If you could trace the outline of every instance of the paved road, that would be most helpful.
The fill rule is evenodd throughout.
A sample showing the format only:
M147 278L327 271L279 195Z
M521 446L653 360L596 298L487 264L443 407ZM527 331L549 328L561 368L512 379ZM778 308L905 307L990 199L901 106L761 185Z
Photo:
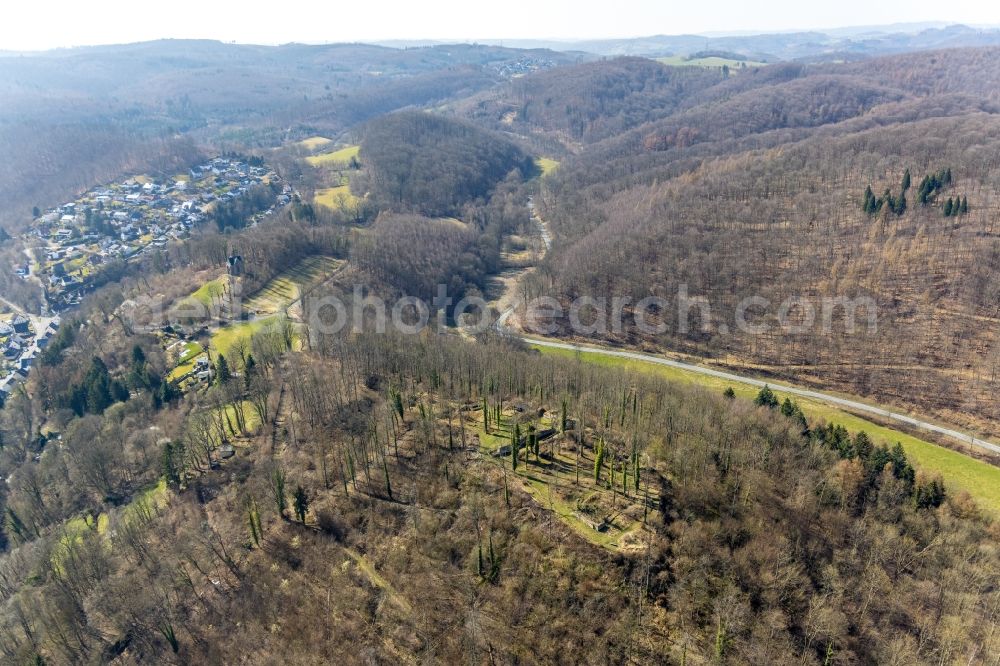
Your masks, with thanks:
M0 303L16 314L21 315L27 318L31 321L36 333L40 334L53 321L58 321L58 316L44 316L35 315L26 311L19 305L10 301L0 294Z
M978 438L973 435L862 402L819 391L801 388L782 383L770 382L647 353L564 342L527 336L508 326L508 321L515 308L510 306L499 316L494 326L497 330L521 339L528 343L550 348L586 352L653 363L730 381L760 387L768 385L774 389L796 396L818 400L859 413L870 414L926 431L946 436L967 445L971 445L996 454L1000 454L1000 445L990 441ZM532 218L538 224L547 250L551 244L551 239L545 225L535 213L533 201L529 201Z
M18 305L13 303L2 296L0 296L0 304L4 305L13 312L17 314L24 314L23 309Z
M508 333L531 344L558 349L587 352L648 362L684 370L729 381L762 387L766 384L776 390L801 397L814 399L846 408L854 412L870 414L949 437L968 445L972 445L1000 455L1000 445L968 434L865 403L822 392L797 387L777 382L765 381L650 354L563 342L526 336L506 327L506 322L513 310L507 310L498 320L498 326Z
M36 330L40 333L54 317L40 317L27 312L24 308L0 295L0 303L15 313L26 317L32 320L36 325ZM22 250L28 259L29 272L27 277L39 285L39 287L44 287L41 281L37 276L37 272L35 267L36 263L28 247ZM37 329L37 325L41 325L42 329Z

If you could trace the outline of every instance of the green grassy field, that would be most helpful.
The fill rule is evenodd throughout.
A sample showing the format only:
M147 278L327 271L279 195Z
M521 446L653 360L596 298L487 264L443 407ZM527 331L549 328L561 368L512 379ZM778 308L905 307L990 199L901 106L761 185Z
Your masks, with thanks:
M64 523L59 541L52 553L53 562L57 569L61 569L61 564L70 553L70 547L76 542L80 541L84 533L89 530L94 530L99 535L106 537L110 521L109 513L103 512L94 517L91 513L70 519ZM155 510L164 507L168 500L166 478L161 478L157 483L139 492L133 497L131 502L120 509L119 520L131 520L140 503L144 504L144 511L150 509ZM105 544L110 548L110 539Z
M259 416L250 401L244 400L240 402L245 420L244 425L246 434L251 434L257 431L261 424ZM236 410L235 403L231 403L222 408L224 411L223 419L228 426L232 426L234 429L229 431L229 437L242 436L237 426ZM217 432L213 431L210 436L213 446L221 446L224 442L220 438Z
M169 496L167 492L167 485L166 478L160 478L157 483L136 495L132 502L125 509L126 516L130 512L135 510L135 503L139 501L146 502L148 506L156 508L162 508L168 502Z
M315 136L307 138L296 143L296 145L311 151L320 149L329 145L334 142L327 138L319 136Z
M233 356L237 343L243 341L249 344L252 336L256 333L270 326L276 326L286 319L280 315L274 315L245 322L229 324L217 330L212 334L209 345L213 352L223 354L228 358ZM292 328L290 336L291 350L296 351L300 349L302 340L301 333L301 326L289 322Z
M211 349L228 357L232 355L235 345L241 340L248 342L253 334L267 326L278 322L278 317L273 316L245 322L234 323L220 328L212 334L210 344Z
M215 300L222 296L228 286L228 276L223 276L209 281L204 284L197 290L191 294L190 298L194 299L206 307L210 307Z
M863 430L876 440L892 444L900 441L910 460L924 470L940 472L950 490L965 490L986 510L1000 517L1000 469L974 458L903 432L876 423L820 401L789 396L798 403L809 418L840 424L854 432ZM700 386L720 393L731 386L738 397L753 398L760 389L748 384L736 383L676 368L638 360L603 355L591 352L579 352L535 346L542 353L574 358L593 364L655 374L671 381ZM785 396L779 391L774 392L783 400Z
M211 350L229 357L239 341L248 342L255 332L279 321L279 314L300 296L302 290L310 287L325 279L339 267L341 262L334 258L318 255L305 258L292 268L281 273L245 301L245 306L266 316L248 321L231 323L218 329L212 334L209 344ZM189 342L178 357L177 366L167 375L170 380L178 380L193 369L196 358L205 351L199 343ZM220 295L228 279L227 275L205 283L189 297L207 306Z
M358 157L360 147L356 145L352 145L333 151L307 157L306 160L309 164L316 167L345 166L349 164L352 158Z
M182 352L178 356L177 366L168 374L167 378L171 381L177 381L193 370L196 358L203 353L204 350L200 344L192 341L184 344Z
M337 187L327 188L317 190L314 197L314 203L327 207L331 209L338 210L342 207L347 207L355 205L359 199L351 193L348 185L342 185Z
M333 258L324 256L312 256L304 259L292 268L279 274L246 301L246 306L255 311L274 314L281 311L300 296L302 290L312 286L332 273L340 266L341 262Z
M547 176L559 166L560 162L554 159L546 157L536 157L535 162L536 166L540 169L542 178L543 177Z
M746 60L742 61L715 56L687 59L685 56L677 55L667 57L657 58L657 61L666 65L675 66L719 67L726 65L731 69L739 68L741 63L745 63L746 67L764 66L766 63L756 61Z

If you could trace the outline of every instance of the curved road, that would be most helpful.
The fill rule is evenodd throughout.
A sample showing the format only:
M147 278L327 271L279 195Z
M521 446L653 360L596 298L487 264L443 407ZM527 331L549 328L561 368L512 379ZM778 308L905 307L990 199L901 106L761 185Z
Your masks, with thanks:
M513 310L507 310L498 321L499 327L507 333L531 344L551 348L600 354L648 362L680 369L729 381L760 387L767 385L776 390L801 397L815 399L849 409L856 412L870 414L909 425L913 427L950 437L965 444L969 444L1000 455L1000 445L968 434L865 403L821 392L769 381L765 381L684 362L651 354L563 342L526 336L505 326L507 318Z
M818 400L860 413L870 414L920 429L949 437L964 444L970 445L1000 455L1000 445L973 435L869 404L819 391L801 388L782 383L770 382L647 353L565 342L528 336L508 326L507 322L515 310L513 306L506 309L498 318L494 326L497 330L522 340L527 343L550 348L592 353L653 363L734 382L760 387L767 385L777 390L796 396ZM540 230L547 250L551 244L551 238L543 222L535 213L533 202L529 200L529 209Z

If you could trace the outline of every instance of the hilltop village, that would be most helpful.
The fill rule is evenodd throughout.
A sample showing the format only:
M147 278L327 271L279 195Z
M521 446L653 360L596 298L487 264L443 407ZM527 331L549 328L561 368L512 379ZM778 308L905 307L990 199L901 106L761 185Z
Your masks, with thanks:
M118 261L125 261L166 246L169 241L185 239L194 227L209 220L220 203L235 200L255 190L265 190L272 205L257 212L247 224L252 225L291 200L292 189L259 160L218 157L181 175L165 177L140 176L92 189L75 200L44 212L37 211L35 223L25 240L30 247L25 263L13 268L23 280L35 279L41 281L50 310L58 312L78 303L104 267Z
M290 202L295 191L258 158L217 157L182 174L158 177L143 175L91 189L72 201L46 211L35 210L33 227L24 236L25 260L12 268L21 280L36 282L43 291L48 308L39 316L28 313L10 303L5 303L10 312L0 315L0 406L16 385L27 378L30 368L59 329L59 314L78 304L84 295L100 284L100 278L109 269L167 246L170 241L186 239L197 225L210 223L219 207L246 197L266 204L254 206L256 211L245 223L250 227Z

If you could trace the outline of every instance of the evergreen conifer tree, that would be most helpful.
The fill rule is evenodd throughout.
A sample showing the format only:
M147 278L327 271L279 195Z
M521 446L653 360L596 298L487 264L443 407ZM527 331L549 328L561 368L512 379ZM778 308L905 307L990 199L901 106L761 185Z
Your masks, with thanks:
M306 520L306 515L310 501L304 488L299 484L296 488L293 498L293 505L295 513L301 523L305 524Z
M218 356L216 367L216 380L217 384L224 384L230 380L232 375L225 356L220 353Z

